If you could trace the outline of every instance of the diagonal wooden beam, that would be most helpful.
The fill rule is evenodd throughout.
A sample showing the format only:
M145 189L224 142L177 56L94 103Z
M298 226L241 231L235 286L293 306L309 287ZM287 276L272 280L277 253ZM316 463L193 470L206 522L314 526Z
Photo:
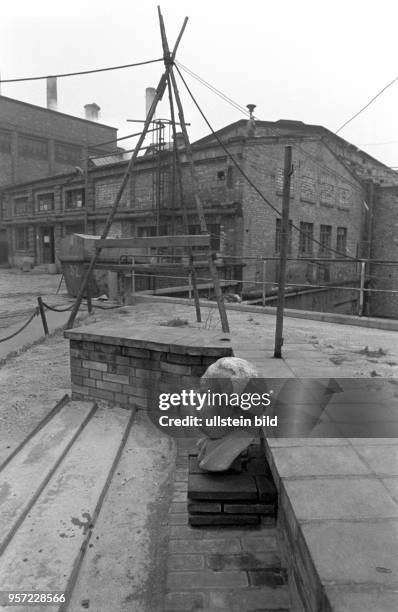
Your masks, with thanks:
M162 99L166 88L168 75L171 67L171 63L165 62L165 70L160 79L153 102L148 112L142 132L139 138L120 185L103 231L101 235L102 240L106 239L130 176L152 120L155 113L158 102ZM101 251L101 247L98 247L93 255L88 268L83 279L69 318L66 324L66 329L72 328L81 304L86 287L89 280L94 269ZM188 20L186 17L178 36L171 55L171 60L174 59L180 42Z

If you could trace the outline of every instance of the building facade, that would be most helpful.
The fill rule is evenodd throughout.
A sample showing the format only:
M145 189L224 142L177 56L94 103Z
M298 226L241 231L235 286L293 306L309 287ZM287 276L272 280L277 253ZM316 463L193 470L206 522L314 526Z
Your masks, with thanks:
M0 95L0 188L59 174L65 172L84 170L88 155L95 155L116 151L117 129L98 123L95 119L99 106L92 104L85 106L86 115L91 120L72 116L57 111L56 88L52 82L52 88L48 86L48 108L41 107ZM5 263L8 255L8 243L0 212L0 263ZM18 216L29 213L26 199L21 198L16 207ZM52 204L43 195L38 206L39 212ZM52 243L51 235L44 234L46 245Z
M372 217L370 258L376 261L368 266L367 273L370 288L374 290L370 295L368 299L370 313L380 317L398 318L398 186L380 186L375 189L374 206Z
M397 177L389 168L346 143L323 128L290 121L256 122L239 121L217 132L223 147L212 134L193 144L196 175L214 250L242 284L245 295L261 293L265 284L268 294L275 288L281 235L280 218L258 193L259 190L277 211L281 211L284 149L288 143L293 149L294 173L292 179L290 209L291 232L289 245L288 282L291 286L351 282L358 277L357 265L349 260L363 255L367 240L368 181L391 182ZM43 179L23 182L3 189L3 223L7 228L11 265L18 265L27 258L35 265L56 261L60 240L69 233L101 234L127 164L113 156L94 160L85 176L66 173ZM143 236L183 233L183 220L174 155L170 149L158 153L149 152L139 158L124 193L110 233L114 237ZM188 210L189 233L198 233L200 229L185 151L180 147L185 204Z

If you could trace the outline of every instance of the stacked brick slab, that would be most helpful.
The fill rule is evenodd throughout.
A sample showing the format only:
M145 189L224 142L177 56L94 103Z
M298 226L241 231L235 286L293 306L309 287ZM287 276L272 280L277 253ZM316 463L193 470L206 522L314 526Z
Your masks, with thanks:
M70 339L72 395L73 399L102 399L127 407L134 406L145 409L154 409L157 394L163 392L174 392L181 388L196 388L200 377L208 366L220 357L232 355L229 339L221 334L208 333L194 329L157 326L141 329L130 329L128 325L120 323L106 326L98 325L66 331L64 336Z
M189 458L188 500L189 524L193 526L224 525L255 525L260 523L262 519L271 522L275 521L277 497L276 490L266 463L266 459L259 446L252 445L249 449L247 455L242 461L241 471L231 470L221 473L206 473L198 467L197 455L191 454Z

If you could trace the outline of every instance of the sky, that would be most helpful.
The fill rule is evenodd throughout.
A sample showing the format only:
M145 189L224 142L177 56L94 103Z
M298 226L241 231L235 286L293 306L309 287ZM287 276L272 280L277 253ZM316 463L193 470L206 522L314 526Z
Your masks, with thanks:
M323 0L285 0L281 2L228 0L61 0L2 0L0 10L0 72L3 79L52 74L112 66L162 57L157 8L160 3L171 47L179 31L185 16L190 17L177 54L179 61L242 106L251 103L256 104L255 117L264 120L292 119L320 125L335 131L398 74L396 35L398 4L395 0ZM164 65L160 63L99 74L63 78L58 80L58 110L82 117L84 103L96 102L101 108L101 122L117 127L121 136L137 131L137 124L128 123L127 119L145 119L145 87L157 87ZM398 167L398 80L366 110L338 134L390 166ZM184 75L204 112L215 130L246 117L190 76ZM1 94L45 107L46 101L45 81L2 84ZM191 141L206 135L209 131L180 84ZM166 95L157 112L157 117L169 117ZM133 139L121 142L128 149L135 143Z

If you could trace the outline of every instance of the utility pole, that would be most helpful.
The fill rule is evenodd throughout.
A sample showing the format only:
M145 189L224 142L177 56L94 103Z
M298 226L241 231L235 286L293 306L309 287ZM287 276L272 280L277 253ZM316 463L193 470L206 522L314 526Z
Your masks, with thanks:
M180 42L188 20L186 17L181 29L170 57L170 62L165 65L165 71L161 77L155 95L144 124L143 130L128 164L127 168L117 193L111 210L109 214L103 231L101 235L101 240L106 239L119 205L122 196L125 189L150 125L154 116L157 105L162 98L166 88L168 76ZM81 304L87 283L94 269L100 254L102 248L96 248L84 277L67 323L66 329L72 328Z
M286 271L287 258L289 241L289 220L290 198L290 190L291 176L293 172L292 163L292 146L286 146L284 157L284 170L283 191L282 208L281 231L280 253L279 266L278 289L278 293L275 336L274 355L275 358L282 358L282 353L281 351L283 343L283 320L285 293Z

